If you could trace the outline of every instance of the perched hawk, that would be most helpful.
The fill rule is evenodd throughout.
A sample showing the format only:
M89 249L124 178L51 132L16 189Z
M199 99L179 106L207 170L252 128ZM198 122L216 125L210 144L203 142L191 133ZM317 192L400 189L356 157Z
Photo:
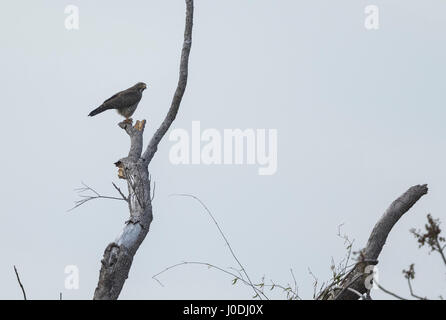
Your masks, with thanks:
M103 102L103 104L89 113L89 116L94 116L107 110L111 109L115 109L123 116L128 120L132 116L136 109L142 97L142 93L147 87L145 83L140 82L135 85L123 91L117 93L108 99Z

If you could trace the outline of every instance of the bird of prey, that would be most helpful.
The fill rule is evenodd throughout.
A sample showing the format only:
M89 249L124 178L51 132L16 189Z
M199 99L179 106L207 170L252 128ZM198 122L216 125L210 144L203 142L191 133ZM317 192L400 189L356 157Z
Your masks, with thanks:
M103 104L89 113L89 116L94 116L107 110L112 109L116 109L119 114L126 118L126 121L128 121L135 111L142 97L142 92L147 88L146 83L140 82L135 85L123 91L117 93L108 99L103 102Z

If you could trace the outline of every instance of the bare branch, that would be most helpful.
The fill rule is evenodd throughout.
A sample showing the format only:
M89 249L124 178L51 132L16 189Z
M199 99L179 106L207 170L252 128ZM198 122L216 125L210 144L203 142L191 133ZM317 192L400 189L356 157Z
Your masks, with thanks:
M117 187L117 186L113 181L112 184L117 191L118 191L122 198L124 200L128 202L129 201L127 197L125 196L119 187Z
M378 263L377 259L381 251L392 228L407 211L424 195L428 192L427 185L417 185L410 188L392 203L383 215L378 221L372 231L366 246L360 253L359 261L348 274L342 279L342 288L351 288L361 294L366 294L368 290L365 285L366 279L368 275L365 271L366 267ZM335 300L355 300L359 297L350 290L342 290L339 294L335 295Z
M207 262L200 262L188 261L175 264L166 268L152 277L155 280L162 286L164 286L157 277L163 273L174 268L188 264L204 265L220 271L233 277L233 284L239 281L253 289L255 294L252 298L258 298L262 301L262 297L269 300L268 296L264 292L264 288L270 288L270 290L277 288L282 289L286 294L288 300L295 300L299 299L297 282L292 269L289 269L294 282L294 290L289 283L286 287L275 283L271 280L271 285L265 284L265 277L262 277L261 282L257 283L253 283L250 279L245 269L235 254L230 243L214 216L204 203L197 197L189 194L175 194L171 196L179 196L190 197L199 202L200 204L211 218L225 242L231 253L231 254L241 269L230 267L228 269L234 270L236 273L227 270Z
M244 267L239 260L235 253L226 236L215 218L211 212L205 204L197 197L193 195L187 194L175 194L172 196L177 196L188 197L192 198L199 202L200 204L205 210L211 218L216 226L219 232L226 244L231 254L245 275L251 287L252 287L256 294L260 293L258 289L255 287L250 278Z
M376 285L377 285L379 289L388 294L400 300L409 300L407 299L402 297L388 290L383 287L378 283L377 284L376 278L374 281Z
M420 248L426 245L432 250L430 251L435 251L439 253L441 257L444 264L446 265L446 257L444 251L445 245L440 244L446 241L445 237L441 235L442 231L440 227L440 223L439 219L434 219L429 213L427 216L428 223L425 226L426 231L423 233L414 229L410 230L417 240Z
M297 281L296 279L292 268L290 268L290 272L292 276L294 283L294 289L295 287L294 291L296 296L298 297L298 288Z
M445 265L446 267L446 258L444 250L445 246L442 247L439 242L437 242L438 248L438 253L439 253L441 257L443 262Z
M28 300L27 299L26 295L25 290L20 279L16 266L14 264L14 269L17 279L17 280L19 284L23 294L24 300Z
M75 201L75 206L67 211L69 212L75 209L89 201L96 199L102 199L119 200L128 202L128 199L121 193L122 198L119 198L110 196L106 196L102 195L95 190L84 183L82 182L83 187L75 189L79 194L81 198L80 200ZM94 194L92 195L84 195L85 192L90 192ZM114 184L113 182L113 185L117 188Z
M161 282L157 277L162 274L170 270L180 266L187 265L203 265L209 267L207 268L212 268L216 269L237 279L247 284L247 285L251 285L248 282L238 275L226 270L225 269L209 263L204 262L190 261L183 261L183 262L172 265L166 268L151 277L155 280L162 286L164 286Z
M227 268L233 270L237 272L237 274L229 271L223 268L210 263L205 262L189 261L183 261L183 262L172 265L155 274L152 278L157 281L160 285L164 287L163 283L157 277L166 272L181 266L188 265L202 265L207 267L210 269L215 269L229 275L233 278L233 284L239 281L246 285L250 287L253 285L245 279L242 273L238 270L231 267ZM262 278L262 282L253 284L259 292L254 296L260 299L262 295L265 299L269 299L261 289L264 288L270 288L270 290L277 288L282 289L283 291L288 293L292 300L300 299L297 289L297 283L294 291L290 286L286 287L275 283L270 280L272 284L265 284ZM294 274L292 273L292 274L294 278Z
M426 184L424 185L417 185L410 188L402 195L392 203L381 218L377 223L372 231L364 251L364 256L369 259L377 260L378 257L386 241L388 235L393 227L404 214L424 195L429 191Z
M188 75L188 68L189 56L191 48L192 40L193 12L193 0L186 0L186 23L184 35L184 39L181 57L180 65L179 78L176 90L173 97L170 108L163 122L153 136L149 144L142 157L146 165L150 163L157 150L158 145L168 130L175 119L186 88Z
M408 285L411 296L419 300L428 300L428 299L424 297L424 298L415 294L412 287L411 280L412 279L408 278L407 277Z
M145 120L139 121L139 119L133 127L132 123L129 119L124 121L119 123L118 125L127 132L131 140L131 144L129 153L128 157L131 158L137 159L141 156L143 145L143 134L146 122Z
M419 300L427 300L429 299L425 298L419 296L414 293L412 286L411 280L415 279L415 270L413 262L409 267L408 270L404 270L402 271L404 275L404 276L408 282L409 291L411 296Z
M118 177L127 181L129 194L127 198L129 205L130 219L126 221L124 228L116 240L108 245L104 252L97 286L94 295L94 300L112 300L117 299L129 274L133 259L141 244L147 236L153 217L152 208L151 183L148 170L148 166L156 151L159 143L176 117L187 83L188 64L192 35L193 0L186 0L186 13L185 32L180 67L180 77L171 106L163 122L152 138L142 158L141 156L143 145L143 133L146 121L137 121L133 127L131 121L123 121L119 125L130 137L131 143L129 155L115 163L118 168ZM119 193L123 196L122 192L115 186Z

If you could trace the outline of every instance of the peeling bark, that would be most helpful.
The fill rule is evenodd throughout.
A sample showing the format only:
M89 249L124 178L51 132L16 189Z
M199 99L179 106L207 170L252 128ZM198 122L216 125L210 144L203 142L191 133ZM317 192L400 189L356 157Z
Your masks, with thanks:
M118 168L118 177L127 181L129 195L128 199L130 216L121 233L105 250L101 265L99 280L94 295L94 300L112 300L117 299L129 274L133 259L139 247L147 235L153 218L151 199L150 181L148 166L156 152L159 144L176 117L187 83L189 53L191 48L193 12L193 0L186 0L186 18L184 39L181 57L179 82L169 110L163 122L152 138L142 158L143 142L143 136L146 120L137 121L134 127L130 121L124 121L118 124L130 136L130 150L128 156L114 163Z

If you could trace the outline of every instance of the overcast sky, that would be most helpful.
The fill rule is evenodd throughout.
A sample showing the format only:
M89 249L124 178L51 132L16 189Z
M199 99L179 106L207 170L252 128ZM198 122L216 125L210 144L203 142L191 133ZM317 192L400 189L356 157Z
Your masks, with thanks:
M285 0L196 0L189 83L173 128L191 130L193 121L200 121L201 129L276 129L278 134L277 173L261 176L254 165L173 165L168 154L174 143L166 136L149 168L156 185L153 222L148 236L138 251L120 299L251 299L252 291L222 273L199 266L182 266L160 275L164 288L151 277L168 266L184 261L202 261L225 267L237 267L215 226L198 203L191 199L169 196L180 192L198 196L210 208L254 282L264 276L284 285L292 280L289 270L293 268L302 298L311 298L314 287L309 268L321 282L329 279L331 259L338 261L346 255L343 241L337 237L338 225L355 243L355 250L364 246L372 227L390 203L413 184L429 183L429 194L421 199L393 229L379 260L379 284L408 297L408 290L401 271L414 261L417 274L414 286L418 294L434 297L444 293L445 271L438 256L419 248L409 229L423 226L427 212L446 221L445 118L445 56L446 2L430 0L359 1ZM112 181L125 188L113 163L128 154L129 138L116 124L123 119L112 110L90 119L87 114L113 94L143 80L149 85L133 118L147 120L146 143L166 114L177 82L184 23L185 6L182 0L168 1L17 1L2 2L0 13L0 81L3 116L1 129L2 163L0 245L0 299L22 299L12 267L17 266L29 299L58 299L61 291L65 299L91 299L96 286L104 248L119 234L129 214L125 202L106 200L92 201L69 213L82 181L106 195L116 195ZM366 30L364 8L372 3L380 9L379 30ZM79 7L79 30L66 30L64 9L69 4ZM65 266L74 264L79 270L79 289L65 289ZM389 298L384 293L373 291L374 298ZM285 298L278 291L272 298Z

